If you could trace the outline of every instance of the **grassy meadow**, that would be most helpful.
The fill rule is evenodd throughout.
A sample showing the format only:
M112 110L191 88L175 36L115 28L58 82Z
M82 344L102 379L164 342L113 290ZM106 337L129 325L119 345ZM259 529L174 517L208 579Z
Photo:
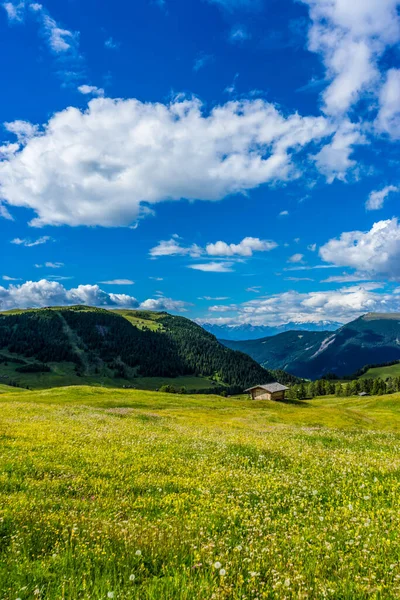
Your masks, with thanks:
M327 398L295 403L252 402L242 397L182 396L145 391L76 387L37 391L3 390L0 396L0 599L5 600L49 599L232 600L327 598L340 599L400 598L400 395L364 398Z

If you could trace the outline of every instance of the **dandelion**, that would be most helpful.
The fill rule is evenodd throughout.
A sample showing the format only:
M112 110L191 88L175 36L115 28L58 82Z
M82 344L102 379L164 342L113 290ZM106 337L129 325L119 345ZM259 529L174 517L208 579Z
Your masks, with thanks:
M136 550L135 554L137 555L135 556L141 556L142 553L141 550Z
M109 599L113 599L114 597L114 593L113 591L109 591L107 594L107 596Z
M135 580L135 576L136 575L132 574L129 576L129 580L133 582Z
M290 585L291 583L289 578L285 579L284 583L285 587L290 587Z
M218 561L214 563L214 568L216 569L220 569L222 565L220 565L222 564Z
M224 569L220 569L219 574L221 576L225 576L226 574L226 570Z
M39 588L36 588L33 593L35 594L33 595L37 595L36 596L40 594L40 592Z

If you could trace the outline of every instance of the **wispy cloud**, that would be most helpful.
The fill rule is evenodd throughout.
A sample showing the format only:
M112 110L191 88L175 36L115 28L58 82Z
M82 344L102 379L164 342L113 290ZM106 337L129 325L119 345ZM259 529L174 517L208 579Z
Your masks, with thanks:
M28 238L23 239L19 238L15 238L9 242L15 245L21 245L25 247L32 247L40 245L45 244L53 239L49 236L42 236L35 240L32 240Z
M5 275L3 275L2 278L5 281L11 282L16 281L21 281L21 278L16 278Z
M223 273L230 273L234 271L232 267L234 263L230 262L208 262L210 263L198 264L188 265L188 268L195 270L206 272Z
M373 191L370 194L366 203L366 209L370 211L373 210L378 210L383 208L384 203L388 196L392 193L399 192L400 190L398 186L390 185L385 187L381 190Z
M108 37L104 44L106 48L112 50L116 50L120 48L121 44L115 40L114 41L113 37Z
M232 43L236 43L245 41L251 39L251 35L245 26L241 25L236 25L238 26L233 27L230 32L229 39Z
M193 69L196 73L202 69L208 64L212 63L214 59L214 56L210 54L200 53L198 57L197 57L194 62Z
M120 285L124 286L129 285L134 285L135 282L129 279L115 279L113 280L100 281L99 283L101 284L108 285Z

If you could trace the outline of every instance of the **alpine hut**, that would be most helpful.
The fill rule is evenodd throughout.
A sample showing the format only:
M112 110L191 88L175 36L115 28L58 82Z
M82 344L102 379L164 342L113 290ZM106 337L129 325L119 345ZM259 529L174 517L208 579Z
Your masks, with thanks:
M253 400L270 400L281 401L285 399L285 393L289 388L277 382L267 384L263 385L257 385L246 390L245 390Z

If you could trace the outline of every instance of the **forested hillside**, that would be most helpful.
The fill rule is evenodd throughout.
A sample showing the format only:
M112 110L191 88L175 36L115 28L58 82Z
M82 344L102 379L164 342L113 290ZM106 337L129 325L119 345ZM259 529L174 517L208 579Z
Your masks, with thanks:
M86 377L103 382L112 379L117 385L140 384L141 378L175 378L191 376L198 378L208 378L209 387L225 387L229 390L240 390L257 383L266 383L278 378L285 383L295 380L284 373L271 373L263 368L247 355L230 350L219 343L216 338L188 319L167 314L142 311L111 311L80 306L0 313L0 377L4 384L7 378L17 383L24 374L23 382L29 380L28 374L40 375L41 386L60 384L75 382L76 377Z

